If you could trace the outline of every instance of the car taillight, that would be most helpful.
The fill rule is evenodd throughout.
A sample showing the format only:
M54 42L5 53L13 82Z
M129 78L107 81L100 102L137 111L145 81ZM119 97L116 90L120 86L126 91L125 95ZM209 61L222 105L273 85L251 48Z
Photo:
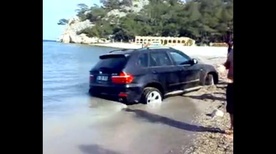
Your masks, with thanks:
M119 84L127 84L132 82L134 78L132 75L124 72L122 72L118 75L120 76L112 76L112 83Z
M90 75L90 81L93 81L94 77L93 75Z

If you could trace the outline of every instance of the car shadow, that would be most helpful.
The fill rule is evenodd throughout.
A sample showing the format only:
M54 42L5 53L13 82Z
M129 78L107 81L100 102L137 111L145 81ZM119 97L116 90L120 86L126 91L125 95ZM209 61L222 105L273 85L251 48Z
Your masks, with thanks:
M80 145L79 148L82 152L84 154L120 154L120 153L109 150L101 147L102 146L96 145Z
M197 132L205 132L220 133L224 133L224 131L218 128L213 128L201 126L190 124L183 122L175 120L162 116L156 114L150 113L149 112L137 109L130 109L128 108L123 110L127 112L131 112L135 113L137 118L145 119L150 122L155 123L160 123L176 128L188 131Z

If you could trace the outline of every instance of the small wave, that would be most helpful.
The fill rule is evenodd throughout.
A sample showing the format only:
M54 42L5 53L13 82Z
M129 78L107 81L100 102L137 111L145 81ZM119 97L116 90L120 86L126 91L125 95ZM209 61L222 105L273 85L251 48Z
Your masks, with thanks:
M80 83L76 82L72 82L72 80L70 84L64 81L65 82L51 82L50 84L48 83L43 83L43 92L46 92L54 90L55 91L63 90L72 91L70 90L75 91L73 90L78 91L87 90L89 86L89 83L87 82Z

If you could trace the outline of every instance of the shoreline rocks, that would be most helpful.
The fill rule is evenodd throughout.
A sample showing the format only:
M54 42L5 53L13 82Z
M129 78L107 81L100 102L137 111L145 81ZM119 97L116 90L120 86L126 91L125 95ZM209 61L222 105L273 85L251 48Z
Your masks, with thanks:
M201 114L197 115L195 122L204 127L208 128L217 129L221 131L217 133L211 132L198 132L195 139L190 147L186 148L186 150L182 153L187 154L202 154L200 153L209 154L233 154L233 139L227 138L223 132L230 127L230 122L229 115L226 111L225 107L226 103L225 96L225 90L226 84L221 84L225 86L219 86L205 87L197 92L190 93L184 96L189 97L195 101L200 106L200 110L202 110ZM222 117L218 116L213 118L209 115L216 109L218 108L225 113Z

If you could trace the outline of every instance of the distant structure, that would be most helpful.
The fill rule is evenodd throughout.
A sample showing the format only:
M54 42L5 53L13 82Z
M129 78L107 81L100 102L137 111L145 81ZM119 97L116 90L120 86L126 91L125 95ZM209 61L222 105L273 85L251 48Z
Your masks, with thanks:
M195 45L195 40L192 39L188 37L160 37L144 36L136 36L135 39L135 43L138 44L144 45L153 44L159 44L172 46L176 45L191 46Z

